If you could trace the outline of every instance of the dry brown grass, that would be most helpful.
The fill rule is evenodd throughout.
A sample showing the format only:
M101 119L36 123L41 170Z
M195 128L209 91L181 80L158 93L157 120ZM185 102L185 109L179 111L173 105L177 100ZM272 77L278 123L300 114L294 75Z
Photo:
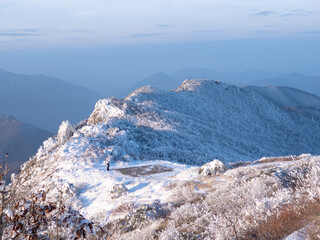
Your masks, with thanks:
M180 189L184 187L190 189L190 190L195 189L195 187L196 183L193 181L183 181L181 182L173 182L169 184L166 186L166 190Z
M285 206L280 209L277 214L275 214L268 218L266 222L261 222L258 227L253 228L241 236L241 239L281 239L287 236L305 226L320 216L320 202L318 201L306 203L302 206L295 205Z

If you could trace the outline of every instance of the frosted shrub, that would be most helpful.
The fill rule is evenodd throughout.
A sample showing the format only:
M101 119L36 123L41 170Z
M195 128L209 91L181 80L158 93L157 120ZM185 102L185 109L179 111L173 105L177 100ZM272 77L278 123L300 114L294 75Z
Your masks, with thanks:
M109 193L111 194L111 199L115 199L120 197L124 195L128 192L128 190L125 186L124 184L116 184L113 186L113 190Z
M36 154L36 157L39 158L46 154L50 151L57 146L57 144L56 140L52 137L49 138L43 142L43 144L38 150Z
M199 194L194 193L195 185L194 183L190 181L191 182L185 182L178 184L173 184L172 186L168 186L168 188L175 188L175 190L171 196L171 199L178 202L189 202L194 201L199 198Z
M159 240L177 240L182 239L179 232L173 225L169 225L165 230L161 232L159 236Z
M320 166L319 162L314 161L310 161L308 168L309 170L307 174L306 173L306 178L303 182L303 187L300 188L301 192L303 195L307 194L308 198L314 200L320 200Z
M53 203L46 200L46 195L45 191L39 191L28 198L24 198L18 201L13 202L9 209L5 210L7 225L4 232L4 239L43 239L47 240L52 239L82 239L87 237L91 238L100 234L104 234L100 227L91 221L86 219L78 212L60 203L60 204Z
M162 205L156 201L151 204L142 204L137 206L131 211L127 214L125 218L119 219L113 222L108 223L106 227L112 235L117 234L121 235L126 234L132 232L136 230L140 231L140 229L147 228L157 221L162 219L167 216L167 209ZM114 239L119 239L118 237Z
M171 219L174 219L167 225L174 226L180 233L182 239L201 239L205 233L206 227L209 223L208 219L208 215L209 209L204 205L201 204L203 203L199 201L193 204L189 203L185 204L182 206L174 210L170 216Z

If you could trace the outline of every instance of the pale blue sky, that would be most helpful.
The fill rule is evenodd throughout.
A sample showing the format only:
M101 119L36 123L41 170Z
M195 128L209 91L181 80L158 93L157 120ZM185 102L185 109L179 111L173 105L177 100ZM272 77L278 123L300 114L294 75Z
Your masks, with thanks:
M29 48L55 48L59 46L70 47L78 47L124 45L140 43L167 43L224 40L250 38L270 38L308 34L320 34L320 5L319 0L242 0L129 0L119 0L115 1L105 0L0 0L0 49Z
M39 73L53 76L98 90L102 84L116 89L124 85L130 84L158 71L172 72L184 67L206 67L221 71L234 72L252 68L263 70L283 72L301 72L315 75L320 73L320 0L314 0L183 0L119 0L115 1L103 0L0 0L0 68L20 73L34 74Z

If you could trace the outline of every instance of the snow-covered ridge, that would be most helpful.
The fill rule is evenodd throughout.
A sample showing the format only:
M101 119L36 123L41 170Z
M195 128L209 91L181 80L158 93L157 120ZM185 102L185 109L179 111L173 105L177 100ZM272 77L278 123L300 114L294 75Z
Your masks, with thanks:
M207 90L212 90L215 88L219 88L228 90L231 88L235 89L240 90L240 88L235 86L228 83L222 82L215 80L216 81L210 80L206 80L195 79L191 80L186 80L178 87L176 91L191 91L209 89Z
M293 190L283 186L283 176L306 166L313 170L312 162L318 167L320 158L306 155L278 158L269 158L273 156L297 155L304 153L318 154L320 147L320 135L319 122L307 116L288 112L252 91L216 81L187 80L175 91L165 91L147 87L140 88L124 99L109 98L98 101L88 120L73 126L68 122L63 122L56 137L48 139L39 150L37 154L21 168L21 173L12 180L12 188L17 197L44 190L47 194L48 201L56 201L59 190L62 194L65 204L88 219L98 223L108 231L115 232L114 239L119 239L130 228L136 240L139 233L133 231L150 225L148 237L168 215L165 229L159 229L160 239L168 239L183 230L183 226L177 226L181 215L198 214L199 222L195 222L196 226L201 226L203 222L212 221L205 235L216 234L217 239L228 239L233 233L220 224L221 216L203 203L217 204L217 199L224 203L223 197L235 196L234 191L238 194L249 191L248 205L242 208L259 221L291 200ZM199 174L199 166L215 159L219 159L205 166L205 176ZM235 168L237 161L249 161L239 168ZM107 171L105 161L110 162L111 171ZM200 199L207 201L192 205ZM320 173L318 169L310 179ZM217 171L220 176L213 176ZM262 203L255 203L257 198ZM273 207L267 206L272 201ZM256 185L260 189L252 189ZM241 212L245 217L247 212Z
M253 160L265 156L276 156L294 154L300 154L305 152L318 153L318 142L319 124L311 119L297 114L293 115L285 110L252 91L216 81L202 80L186 80L176 91L165 91L150 87L143 87L133 92L126 99L118 99L112 98L100 100L88 120L89 124L100 124L103 129L107 126L116 125L139 147L139 151L148 150L137 159L159 159L202 164L216 158L225 161Z

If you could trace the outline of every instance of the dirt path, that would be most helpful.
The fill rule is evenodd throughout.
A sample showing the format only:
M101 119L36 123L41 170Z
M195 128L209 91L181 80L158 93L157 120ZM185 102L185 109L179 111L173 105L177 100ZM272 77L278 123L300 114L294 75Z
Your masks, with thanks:
M119 172L124 175L128 175L132 177L137 177L144 176L161 173L174 171L173 169L166 166L160 165L146 165L148 166L132 167L122 168L114 169L114 170Z

